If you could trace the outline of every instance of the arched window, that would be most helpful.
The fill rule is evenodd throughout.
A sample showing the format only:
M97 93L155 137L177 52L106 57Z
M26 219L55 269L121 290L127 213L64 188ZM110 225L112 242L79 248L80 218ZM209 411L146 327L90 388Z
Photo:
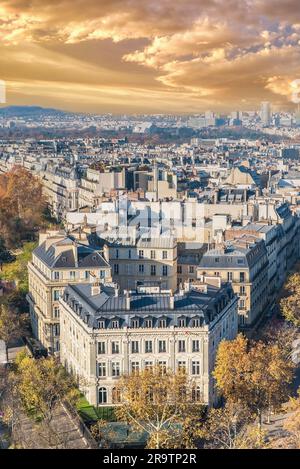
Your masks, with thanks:
M116 388L115 386L112 390L112 403L117 404L115 403L120 403L121 401L121 394L120 389Z
M200 402L201 400L201 391L200 386L199 386L192 388L192 400L195 402Z
M99 387L99 393L98 391L99 397L99 404L102 404L107 403L107 391L105 387L101 387L100 389Z

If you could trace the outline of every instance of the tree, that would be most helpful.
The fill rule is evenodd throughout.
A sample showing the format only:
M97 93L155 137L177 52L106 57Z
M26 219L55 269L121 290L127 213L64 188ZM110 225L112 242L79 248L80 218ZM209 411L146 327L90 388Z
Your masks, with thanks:
M51 422L54 412L58 404L67 401L74 405L80 397L80 393L76 386L73 378L68 374L63 366L58 363L56 359L52 357L37 360L22 354L16 359L16 373L19 379L18 391L24 407L28 412L34 411L35 415L39 416L46 422Z
M185 431L187 420L193 416L197 417L200 422L203 407L192 400L192 388L193 384L188 379L185 373L181 372L175 374L170 370L163 370L158 366L135 373L121 378L118 388L121 395L121 405L116 407L116 415L119 420L127 422L133 429L139 432L145 432L148 436L147 447L150 448L194 447L197 434L188 435Z
M43 222L43 216L46 206L46 200L43 194L43 187L41 181L29 171L19 166L16 166L0 178L0 235L9 248L18 244L24 239L31 239L37 229Z
M253 417L245 406L228 401L223 408L213 408L209 410L207 418L202 429L201 434L205 441L204 448L223 449L248 449L261 448L263 445L263 433L251 425L253 421Z
M229 401L238 404L245 404L251 413L255 414L258 418L259 429L261 427L262 417L262 412L265 410L277 409L288 396L288 387L292 380L294 366L290 360L288 360L277 344L271 345L267 345L260 341L256 342L251 342L240 333L234 341L222 341L219 346L214 373L217 388L222 395Z
M18 314L12 310L5 304L0 304L0 339L4 340L6 345L6 349L7 361L8 359L8 346L11 341L20 338L26 331L25 320L23 315Z
M285 290L288 295L280 300L280 305L281 311L286 320L294 324L297 328L300 327L300 273L296 272L289 276L288 280L285 286Z

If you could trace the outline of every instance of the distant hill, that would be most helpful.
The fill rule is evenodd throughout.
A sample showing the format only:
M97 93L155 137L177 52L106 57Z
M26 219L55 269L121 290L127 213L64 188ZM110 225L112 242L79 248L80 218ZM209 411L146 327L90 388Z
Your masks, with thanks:
M0 108L0 116L11 117L36 117L40 115L47 115L51 116L69 114L71 113L51 108L45 108L38 106L9 106Z

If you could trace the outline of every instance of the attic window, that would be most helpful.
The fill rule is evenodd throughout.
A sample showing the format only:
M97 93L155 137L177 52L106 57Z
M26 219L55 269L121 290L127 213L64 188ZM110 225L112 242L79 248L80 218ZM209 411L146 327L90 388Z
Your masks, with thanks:
M64 255L62 258L63 263L64 262L68 261L67 260L67 259Z
M96 257L95 254L92 258L92 260L94 260L95 262L96 258Z

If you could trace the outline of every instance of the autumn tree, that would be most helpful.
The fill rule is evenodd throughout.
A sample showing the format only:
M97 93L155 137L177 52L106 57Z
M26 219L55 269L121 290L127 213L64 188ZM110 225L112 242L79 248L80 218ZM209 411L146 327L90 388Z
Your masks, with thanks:
M54 412L59 404L65 401L75 404L79 398L80 394L72 377L68 375L64 367L58 363L56 359L52 357L36 360L21 353L16 360L16 374L19 380L18 389L19 395L25 409L29 412L33 409L37 415L41 416L44 421L51 422Z
M253 421L253 416L245 406L231 401L227 401L224 407L218 408L211 408L208 413L207 418L200 433L205 442L204 448L223 449L252 449L264 447L264 434L252 425Z
M5 304L0 304L0 339L4 340L6 347L7 361L8 359L8 346L10 342L19 338L27 332L26 327L26 321L23 315L18 314L11 309Z
M16 166L0 178L0 234L8 248L14 246L22 240L32 236L36 229L42 224L44 211L46 207L46 200L43 194L43 186L39 179L30 172L20 166Z
M189 425L184 425L193 417L198 417L198 423L201 419L203 407L193 401L193 385L182 371L174 374L171 370L163 370L158 366L128 375L121 378L118 387L121 397L121 404L116 407L116 415L119 420L126 422L136 431L148 434L147 448L162 448L187 447L191 448L195 446L196 433L188 435L185 431Z
M261 427L262 419L262 412L265 410L278 409L288 396L288 389L293 377L293 364L284 354L277 344L271 345L266 344L260 341L256 342L247 340L242 334L239 334L234 341L222 341L219 346L214 373L217 388L227 401L242 405L246 405L249 411L258 417L259 427Z
M290 275L285 285L284 289L287 295L280 300L280 305L281 311L286 320L288 321L298 328L300 325L300 273L297 272Z

